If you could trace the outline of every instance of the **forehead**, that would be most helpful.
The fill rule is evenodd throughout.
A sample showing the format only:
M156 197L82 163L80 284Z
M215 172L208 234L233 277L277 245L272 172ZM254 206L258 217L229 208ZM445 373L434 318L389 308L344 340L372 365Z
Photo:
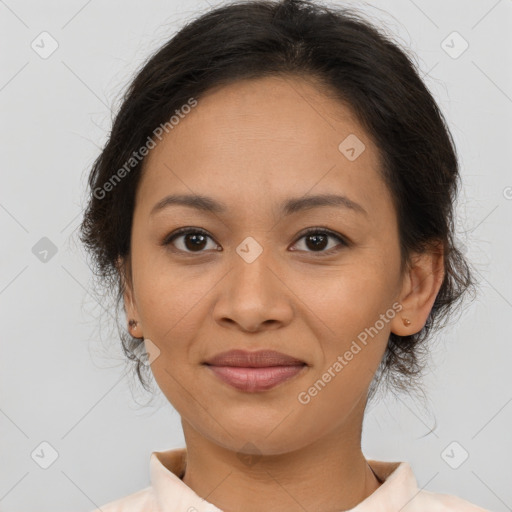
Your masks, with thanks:
M169 131L146 158L142 180L139 185L141 200L162 196L164 188L183 192L222 196L246 202L266 202L304 195L309 192L324 193L337 189L361 203L378 194L386 194L379 172L379 156L376 148L349 107L339 101L327 96L313 83L293 77L266 77L240 81L214 89L198 99L198 104Z

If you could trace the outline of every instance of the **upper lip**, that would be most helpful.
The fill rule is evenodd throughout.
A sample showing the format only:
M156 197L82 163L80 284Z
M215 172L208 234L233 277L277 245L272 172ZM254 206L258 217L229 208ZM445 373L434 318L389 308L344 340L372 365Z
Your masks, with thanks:
M216 355L205 362L206 365L221 366L244 367L263 367L282 366L305 365L305 362L291 356L272 350L261 350L252 352L241 350L230 350Z

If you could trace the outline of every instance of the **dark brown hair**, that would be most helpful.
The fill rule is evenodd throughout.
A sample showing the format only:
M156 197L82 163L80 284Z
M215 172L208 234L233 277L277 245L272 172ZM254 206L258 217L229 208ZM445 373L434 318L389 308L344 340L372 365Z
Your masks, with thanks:
M200 99L206 92L237 80L279 75L311 79L329 94L350 107L378 148L383 177L391 192L398 219L402 258L405 263L412 251L421 251L437 240L444 246L445 258L444 280L424 328L416 334L407 336L390 335L387 349L370 390L372 397L378 382L385 382L397 391L415 389L427 354L425 341L434 327L439 327L473 283L470 267L454 244L454 204L459 183L458 163L453 140L440 109L420 77L411 58L387 35L354 10L342 7L334 8L303 0L253 0L228 4L211 10L185 26L167 42L143 65L126 92L105 147L95 162L89 177L88 203L80 230L81 239L92 256L92 265L101 285L113 292L117 314L123 297L123 284L116 260L129 255L131 229L135 198L143 161L137 162L119 179L119 171L148 140L154 140L156 128L169 121L172 115L193 98ZM118 326L125 354L134 362L134 368L144 388L148 389L144 374L150 370L133 353L143 340L131 337L124 327Z

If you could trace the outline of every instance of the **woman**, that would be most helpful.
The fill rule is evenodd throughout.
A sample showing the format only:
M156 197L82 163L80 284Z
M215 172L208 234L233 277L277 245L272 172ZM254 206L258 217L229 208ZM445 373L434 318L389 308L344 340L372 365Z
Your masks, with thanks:
M95 271L114 289L126 312L127 333L122 333L123 345L144 386L149 369L167 399L181 416L186 448L151 454L151 486L100 508L104 511L342 511L483 511L459 497L420 490L408 463L367 460L361 451L361 431L366 404L382 386L409 391L417 388L425 342L473 283L467 264L453 243L453 206L459 179L455 147L442 115L405 52L352 10L327 8L300 0L242 2L214 9L184 27L147 62L132 83L115 120L110 138L90 174L90 199L81 229L82 239L94 258Z

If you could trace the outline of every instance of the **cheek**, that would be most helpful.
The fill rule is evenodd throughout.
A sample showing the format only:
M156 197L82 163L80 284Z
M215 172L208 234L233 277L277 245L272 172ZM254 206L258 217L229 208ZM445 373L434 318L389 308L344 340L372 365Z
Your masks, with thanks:
M183 268L172 264L164 249L148 247L146 250L134 251L133 257L134 281L134 287L138 310L144 326L145 334L156 339L164 340L175 332L182 330L189 316L194 316L198 307L204 300L214 284L213 276L200 265Z
M357 335L359 331L374 324L379 317L391 308L396 286L396 281L393 270L393 266L388 267L381 262L367 260L366 262L362 260L336 269L331 269L323 276L312 274L301 277L301 285L300 298L324 323L330 333L342 333L344 339Z
M390 322L397 312L392 306L389 280L379 272L369 272L365 275L347 271L345 275L335 280L331 279L323 294L309 294L310 308L321 320L319 329L316 334L322 349L311 374L297 399L299 403L304 405L311 418L317 418L318 422L323 418L332 418L333 411L339 411L338 419L342 421L344 417L341 413L348 414L364 396L386 349L390 328Z

